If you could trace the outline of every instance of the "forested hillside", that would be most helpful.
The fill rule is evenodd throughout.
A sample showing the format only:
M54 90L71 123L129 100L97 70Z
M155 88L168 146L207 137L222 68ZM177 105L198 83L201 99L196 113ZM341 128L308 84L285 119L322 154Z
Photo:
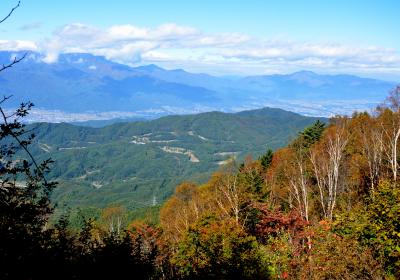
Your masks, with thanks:
M378 107L374 113L354 113L352 117L337 116L327 124L317 121L307 127L285 147L272 152L267 150L257 161L248 157L241 161L231 161L212 175L211 179L202 184L185 182L177 186L173 195L161 207L159 221L149 216L134 220L123 205L111 206L96 214L81 213L78 228L67 210L53 225L43 226L52 210L47 198L54 185L41 176L46 173L48 162L41 164L32 172L27 164L9 161L1 170L9 178L1 191L4 195L1 234L12 241L2 248L9 255L1 254L3 264L19 263L30 269L22 271L6 269L0 272L6 276L13 275L25 278L50 278L52 272L40 268L37 261L45 261L66 279L94 277L120 277L129 273L145 279L398 279L400 271L400 241L399 220L400 208L398 142L400 131L400 87L396 87L383 106ZM6 188L15 175L25 173L28 177L27 188ZM3 137L22 137L25 127L3 126ZM259 112L247 112L242 115L258 115ZM116 269L112 271L105 269L109 265ZM6 191L19 190L13 194ZM14 203L17 196L19 203Z
M269 149L275 149L283 146L301 130L317 119L306 117L278 109L266 108L261 110L246 111L234 114L215 112L184 116L170 116L151 121L116 124L101 128L80 127L67 124L52 124L48 123L34 124L27 128L37 135L31 151L39 159L50 157L55 161L49 176L59 182L59 187L54 191L53 200L61 207L65 205L82 208L88 206L105 207L111 204L123 205L131 210L161 203L172 194L175 186L185 180L189 180L200 183L205 182L213 172L234 158L241 160L248 154L256 158Z
M400 277L400 193L398 188L399 170L398 156L400 128L400 87L396 87L384 105L377 108L373 115L366 113L354 113L352 117L334 117L328 126L318 122L307 128L286 147L265 155L259 161L246 160L240 165L215 173L209 182L200 186L188 183L178 186L173 197L161 208L160 225L164 236L172 247L171 260L180 275L189 278L216 275L220 278L231 279L241 273L243 278L269 277L277 279L394 279Z

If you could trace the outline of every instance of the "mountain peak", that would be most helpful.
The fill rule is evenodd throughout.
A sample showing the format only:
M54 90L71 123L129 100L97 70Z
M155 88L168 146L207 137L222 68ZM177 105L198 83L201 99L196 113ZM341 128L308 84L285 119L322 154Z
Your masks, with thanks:
M164 69L154 64L148 64L150 65L145 65L137 67L136 66L136 70L147 71L153 72L154 71L163 71Z
M320 76L314 72L306 70L302 70L302 71L295 72L289 75L290 76L294 78L309 77L313 77Z

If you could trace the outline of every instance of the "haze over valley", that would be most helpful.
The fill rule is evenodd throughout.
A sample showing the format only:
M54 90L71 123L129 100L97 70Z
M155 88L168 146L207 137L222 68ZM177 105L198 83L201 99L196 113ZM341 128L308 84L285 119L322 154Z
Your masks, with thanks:
M153 119L161 116L175 114L189 114L214 111L232 112L269 107L279 108L309 116L319 116L328 117L339 114L350 114L354 111L369 111L382 102L395 83L377 79L363 78L352 75L322 75L309 71L301 71L290 74L228 77L189 73L182 69L168 70L152 65L133 67L113 62L101 57L88 54L62 54L56 63L43 63L43 55L29 51L27 57L16 67L9 69L1 78L4 91L15 96L6 106L17 107L21 100L31 100L36 106L27 119L32 122L77 122L118 119L118 120ZM16 56L22 56L24 52L4 52L0 53L1 61L10 61Z

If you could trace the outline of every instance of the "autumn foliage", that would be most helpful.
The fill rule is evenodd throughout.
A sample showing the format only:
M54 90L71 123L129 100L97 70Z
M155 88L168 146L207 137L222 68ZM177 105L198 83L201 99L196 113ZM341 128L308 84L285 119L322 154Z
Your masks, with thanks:
M236 275L253 275L248 268L248 253L255 257L252 261L255 267L264 268L263 278L282 279L388 279L399 277L399 246L400 238L398 223L400 202L398 198L398 155L400 131L400 111L397 105L400 92L399 86L390 95L388 101L371 113L356 113L350 117L333 117L328 125L319 121L304 130L288 146L273 152L269 152L254 161L249 158L236 167L234 163L218 172L205 185L197 186L186 183L178 187L172 198L165 203L160 216L161 226L165 231L165 236L170 242L173 262L182 277L228 277L230 269ZM237 246L243 249L238 253L243 256L234 261L236 268L228 266L232 261L223 252ZM252 246L241 247L246 240L252 240ZM213 268L226 273L219 276ZM218 266L227 261L223 269Z

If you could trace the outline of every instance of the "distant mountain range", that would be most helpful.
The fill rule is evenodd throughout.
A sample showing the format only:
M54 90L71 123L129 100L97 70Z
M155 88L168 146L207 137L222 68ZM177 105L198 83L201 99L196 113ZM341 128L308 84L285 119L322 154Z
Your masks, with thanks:
M228 162L233 157L240 162L247 155L251 154L255 158L265 153L268 148L275 149L284 145L305 127L315 122L317 118L307 117L279 109L266 108L257 110L246 111L234 114L230 113L213 112L181 116L166 116L156 120L114 124L101 128L82 127L69 124L57 124L47 123L31 124L28 129L37 135L31 151L39 161L50 157L55 161L50 177L61 183L55 191L53 198L61 207L65 204L75 207L91 206L104 207L111 203L124 205L129 208L138 208L161 202L170 196L176 186L183 181L205 182L213 172Z
M172 114L183 114L213 111L233 112L269 106L276 107L312 116L328 116L339 113L348 114L355 110L363 110L371 108L384 99L396 83L347 75L319 75L313 72L303 71L287 75L271 75L240 77L217 77L205 74L193 74L180 69L172 70L163 69L155 65L132 67L109 61L104 58L87 54L62 54L57 63L47 64L42 62L38 53L30 53L23 61L14 67L1 73L0 78L2 94L15 96L7 106L15 107L22 101L31 100L36 106L37 111L31 115L32 120L51 121L68 121L68 122L133 118L152 118ZM13 56L23 54L3 51L0 55L0 62L7 63Z

